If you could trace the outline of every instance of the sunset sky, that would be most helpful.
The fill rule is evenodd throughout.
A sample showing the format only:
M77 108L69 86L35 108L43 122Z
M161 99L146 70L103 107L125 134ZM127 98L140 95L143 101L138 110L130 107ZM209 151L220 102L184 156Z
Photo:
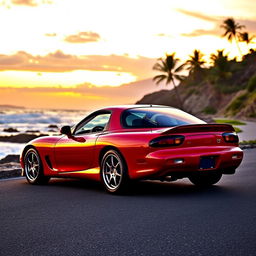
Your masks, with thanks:
M150 92L164 88L155 86L151 79L156 73L151 68L158 58L173 52L183 61L187 59L194 49L200 49L205 55L205 60L218 49L224 49L232 56L239 55L236 45L230 43L221 36L224 31L219 27L226 17L234 17L237 22L246 26L245 30L252 35L256 33L256 7L255 0L218 0L210 1L196 0L192 1L186 0L173 1L169 0L95 0L91 1L85 0L0 0L0 31L1 35L0 52L0 105L6 104L37 108L91 109L107 105L133 103L143 95ZM242 42L240 46L243 53L247 52L248 48ZM256 44L250 46L256 49Z

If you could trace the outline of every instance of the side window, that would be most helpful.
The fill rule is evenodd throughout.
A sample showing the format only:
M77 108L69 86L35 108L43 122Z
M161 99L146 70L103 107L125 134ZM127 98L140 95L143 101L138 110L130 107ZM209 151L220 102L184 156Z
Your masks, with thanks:
M95 116L88 120L78 126L75 132L75 135L80 134L88 133L97 132L103 131L108 123L111 115L110 113L104 113Z

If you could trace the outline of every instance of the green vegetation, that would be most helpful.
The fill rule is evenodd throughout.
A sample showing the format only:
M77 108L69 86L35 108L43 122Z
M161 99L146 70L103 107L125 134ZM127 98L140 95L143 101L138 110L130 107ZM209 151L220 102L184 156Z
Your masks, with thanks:
M234 125L246 125L246 123L236 120L224 119L214 119L215 122L220 124L222 123Z
M250 113L249 111L248 117L255 117L256 115L256 89L255 91L249 92L247 91L243 93L239 96L234 99L233 100L226 109L226 114L231 115L235 115L248 106L252 106L250 108Z
M249 81L248 80L247 88L248 92L252 92L256 90L256 75L252 77L251 77Z
M217 112L217 111L214 107L210 106L207 106L207 107L203 109L203 112L206 114L216 114Z
M246 144L252 145L252 144L256 145L256 139L254 140L252 140L239 142L240 145L248 145Z
M245 103L248 97L248 93L247 92L243 94L234 99L231 103L227 108L227 112L229 112L233 115L234 115L239 112L239 110L243 108L245 105Z
M238 38L239 32L237 32L245 27L245 26L235 22L236 21L232 18L226 18L221 26L224 30L225 28L225 32L223 36L227 36L228 41L232 42L234 39L236 43L239 51L241 54L240 46L239 48L238 42Z
M196 76L200 75L201 72L203 68L204 63L205 65L205 60L203 58L204 54L201 53L200 50L194 50L193 55L190 55L189 58L184 65L188 68L185 69L189 70L189 74L192 74L193 78L196 78Z
M236 133L240 133L244 131L239 128L234 126L235 131Z
M234 126L235 125L246 125L246 123L236 120L224 119L214 119L215 122L221 124L228 124L233 125L234 128L236 133L239 133L243 131L239 128Z
M154 77L152 81L156 81L156 84L158 84L162 81L166 80L166 86L170 83L172 83L174 87L177 98L181 109L183 109L183 104L179 94L178 89L176 85L175 80L179 80L180 81L184 79L185 77L179 73L183 70L184 65L180 65L178 64L179 60L178 58L175 58L175 53L174 53L170 55L166 54L166 56L167 57L158 59L158 61L153 67L154 70L161 72L161 74Z
M238 23L232 18L228 18L223 21L221 28L225 30L223 36L227 38L231 43L236 43L238 49L240 53L237 61L237 57L230 59L228 55L223 49L209 55L210 65L206 65L207 56L197 49L190 55L187 60L181 63L179 59L175 57L175 52L162 58L159 58L153 68L160 73L153 78L157 85L164 80L167 84L173 84L175 93L172 97L171 103L185 110L183 104L189 104L188 110L192 108L194 101L199 100L199 97L189 97L192 95L202 95L202 107L196 110L206 114L214 114L218 113L220 107L225 107L224 112L226 116L235 116L256 117L256 66L255 62L256 54L256 49L250 49L250 45L254 43L254 35L250 35L244 30L245 26ZM246 43L248 47L248 53L242 56L239 45L241 43ZM188 70L188 76L184 76L184 70ZM177 81L181 81L179 89ZM208 90L203 90L205 86ZM199 104L194 104L199 108ZM203 97L206 96L205 101ZM207 96L212 95L212 97Z
M255 38L254 34L253 36L249 36L249 33L247 32L242 32L244 33L239 33L239 41L241 42L245 42L247 45L248 47L250 43L253 43L253 39Z
M228 55L226 55L224 54L224 50L218 50L216 54L211 54L210 58L213 66L212 67L210 70L209 75L209 79L213 84L217 84L219 82L221 83L228 79L232 77L232 69L230 63L230 62L228 59ZM220 89L224 87L222 86L220 86Z
M252 118L256 118L256 113L250 113L248 116Z

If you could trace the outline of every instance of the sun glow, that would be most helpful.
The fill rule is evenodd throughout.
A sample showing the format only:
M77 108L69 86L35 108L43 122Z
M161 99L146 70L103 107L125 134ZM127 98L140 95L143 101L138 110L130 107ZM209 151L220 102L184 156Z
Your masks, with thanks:
M135 81L136 77L131 74L123 72L99 71L86 71L76 70L78 71L66 72L62 73L44 72L15 71L6 71L0 72L0 87L29 87L27 88L36 87L65 87L63 88L75 87L79 84L85 83L92 84L98 86L118 86L125 83L129 83Z

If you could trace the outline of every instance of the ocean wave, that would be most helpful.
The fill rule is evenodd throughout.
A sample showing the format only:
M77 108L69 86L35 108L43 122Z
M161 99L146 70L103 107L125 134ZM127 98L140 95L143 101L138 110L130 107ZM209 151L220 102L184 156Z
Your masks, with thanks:
M55 112L55 116L48 113L15 113L13 114L0 114L0 119L2 124L20 124L24 123L29 124L57 124L62 123L63 119L67 119L66 118L65 116L58 116Z
M20 155L21 152L25 145L25 144L18 143L14 143L0 142L0 149L1 147L0 155L0 159L1 159L10 154L13 154Z
M1 109L0 116L0 136L4 136L15 135L19 133L27 133L27 131L39 131L39 133L52 134L56 134L61 126L65 125L69 125L71 126L78 123L80 121L87 115L87 111L80 111L58 110L44 110L22 109ZM21 150L25 144L15 143L8 143L0 142L1 151L0 152L0 158L2 158L9 154L19 154ZM17 129L19 131L11 133L3 130L9 128ZM57 126L54 128L52 127Z

